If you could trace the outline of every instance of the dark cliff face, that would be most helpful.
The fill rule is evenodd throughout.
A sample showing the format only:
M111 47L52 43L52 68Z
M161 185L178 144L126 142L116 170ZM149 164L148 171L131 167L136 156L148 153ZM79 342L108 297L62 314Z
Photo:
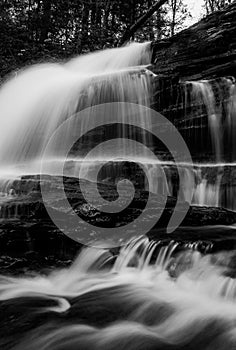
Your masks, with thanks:
M157 75L154 85L153 108L169 119L179 130L186 142L191 152L193 159L199 162L206 161L215 162L224 161L228 162L235 161L235 155L230 153L234 146L235 126L231 123L236 112L235 104L236 96L235 80L236 74L236 1L232 5L207 17L198 23L167 40L162 40L153 44L152 70ZM216 120L212 124L213 114ZM220 144L216 145L218 138Z

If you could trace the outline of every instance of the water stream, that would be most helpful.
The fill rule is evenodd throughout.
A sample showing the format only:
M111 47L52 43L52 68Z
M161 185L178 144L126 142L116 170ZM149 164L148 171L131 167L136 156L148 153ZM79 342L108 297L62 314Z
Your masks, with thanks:
M176 241L163 246L161 242L150 242L144 238L131 242L121 250L117 257L105 251L89 249L82 251L77 259L70 268L57 270L45 275L18 277L1 277L0 292L0 308L3 321L12 319L11 323L2 327L0 331L2 335L0 342L1 348L18 350L37 349L43 350L100 349L210 349L233 349L236 345L236 323L235 300L236 296L235 265L235 252L203 256L197 250L181 247ZM8 329L14 329L14 336L8 336Z

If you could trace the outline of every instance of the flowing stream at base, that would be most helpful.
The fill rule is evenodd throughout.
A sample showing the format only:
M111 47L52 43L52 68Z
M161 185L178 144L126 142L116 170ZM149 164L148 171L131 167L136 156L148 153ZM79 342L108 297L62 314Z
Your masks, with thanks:
M0 276L0 307L2 322L0 342L1 349L29 350L34 349L46 350L101 349L139 350L158 349L215 349L222 350L236 348L236 266L235 262L236 251L203 256L197 250L179 249L179 243L172 242L167 246L163 246L162 242L150 242L145 238L141 238L128 244L115 256L103 250L84 249L71 267L54 271L46 275L18 277Z

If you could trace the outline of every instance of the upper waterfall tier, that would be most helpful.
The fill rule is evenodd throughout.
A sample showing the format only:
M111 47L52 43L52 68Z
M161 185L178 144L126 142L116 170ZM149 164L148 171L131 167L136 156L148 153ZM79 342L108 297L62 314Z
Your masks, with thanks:
M150 43L139 44L135 43L123 48L106 50L95 53L80 56L64 64L43 64L34 66L23 71L17 77L12 79L3 86L0 92L1 127L0 148L0 158L1 166L21 164L40 159L48 142L57 128L65 121L76 113L88 107L109 102L131 102L141 105L149 106L151 93L151 81L153 74L145 68L150 63L151 57ZM66 139L71 138L71 131L75 132L78 127L86 130L86 125L77 125L77 120L73 119L73 125L70 125L70 130L66 130L59 144L56 144L52 157L56 158L60 157L60 151ZM140 126L145 126L145 116L140 114ZM116 135L122 138L123 128L117 129ZM93 125L93 121L88 117L84 124ZM106 122L104 115L104 123Z

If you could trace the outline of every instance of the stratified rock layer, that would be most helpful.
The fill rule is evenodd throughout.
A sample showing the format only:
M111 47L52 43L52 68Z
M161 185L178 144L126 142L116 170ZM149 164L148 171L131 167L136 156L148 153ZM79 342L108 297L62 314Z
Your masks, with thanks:
M135 198L125 216L117 216L115 221L110 216L85 203L79 187L78 179L65 178L64 183L68 198L74 210L82 220L78 232L78 242L73 241L60 231L53 223L49 217L43 203L40 191L38 191L39 181L37 176L16 180L13 185L17 195L5 201L1 208L2 217L0 221L0 250L1 254L0 265L1 272L5 272L46 269L55 266L63 266L70 263L78 253L82 245L79 243L80 229L83 233L83 220L88 220L90 224L96 226L101 224L105 227L112 227L118 224L122 226L140 215L144 207L148 196L148 192L141 190L136 191ZM235 228L224 225L233 225L236 221L236 213L221 208L191 207L180 228L170 235L166 234L166 228L175 206L176 199L169 197L164 211L161 218L149 233L149 237L158 240L162 240L164 245L172 240L180 242L184 248L194 243L200 251L215 251L223 249L231 249L236 247ZM56 190L58 178L49 176L44 179L43 183L52 193L50 205L62 217L66 214L64 205L57 196ZM114 185L100 184L99 189L102 196L110 200L114 197L115 189ZM151 194L151 199L157 208L160 201L160 195ZM87 180L86 189L88 196L93 196L91 184ZM155 215L156 209L152 209L150 215ZM91 244L92 236L87 239Z
M214 13L187 29L170 38L153 43L152 71L157 75L153 95L153 108L169 119L179 130L186 142L194 159L199 162L204 161L216 161L220 156L222 160L235 160L235 155L230 154L234 145L235 125L227 125L227 120L231 120L229 110L232 106L231 98L232 88L235 84L236 70L236 2L222 10ZM221 155L216 155L212 138L212 132L209 117L214 113L219 122L221 132L224 137L224 149L220 150ZM203 79L208 82L208 92L198 100L193 99L194 91L192 82L201 83ZM236 111L232 111L233 116Z
M169 39L158 42L153 45L154 52L153 56L154 68L154 72L170 78L180 78L184 80L195 80L205 78L215 78L225 76L235 75L236 69L236 2L220 11L214 13L187 29Z

